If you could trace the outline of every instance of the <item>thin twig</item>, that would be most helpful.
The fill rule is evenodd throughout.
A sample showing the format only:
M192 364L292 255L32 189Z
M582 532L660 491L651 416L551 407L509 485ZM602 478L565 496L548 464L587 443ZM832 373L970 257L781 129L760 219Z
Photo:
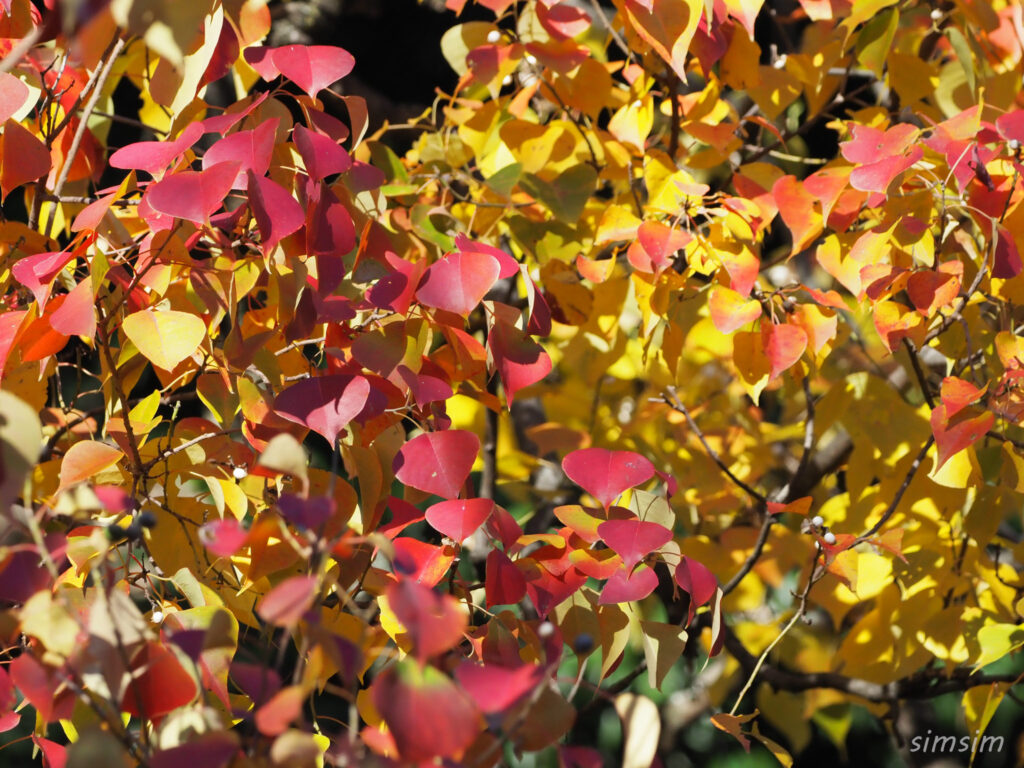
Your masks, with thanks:
M881 517L869 530L857 537L851 547L868 539L881 529L882 527L894 513L902 498L912 481L917 471L934 442L934 437L930 435L916 457L897 492Z
M763 506L767 501L766 496L747 484L733 473L717 453L708 443L703 433L693 419L686 407L678 397L674 387L666 387L663 397L664 402L684 416L690 428L698 438L708 455L718 466L725 475L738 487Z

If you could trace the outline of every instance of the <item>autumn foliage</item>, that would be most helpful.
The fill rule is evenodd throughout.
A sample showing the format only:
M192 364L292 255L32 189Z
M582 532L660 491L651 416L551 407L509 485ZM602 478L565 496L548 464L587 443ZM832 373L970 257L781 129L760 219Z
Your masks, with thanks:
M417 121L382 128L344 84L359 62L338 46L264 45L272 17L264 0L0 2L0 731L46 766L495 766L535 753L553 767L672 765L687 724L706 725L716 740L790 764L814 739L843 746L856 713L868 714L899 748L912 736L899 707L952 694L964 733L985 733L1022 672L1024 453L1024 187L1021 5L1011 2L679 0L447 0L451 27L439 44L456 77ZM602 755L592 733L610 717L619 724L613 753ZM668 712L670 693L684 691L695 707L687 718Z

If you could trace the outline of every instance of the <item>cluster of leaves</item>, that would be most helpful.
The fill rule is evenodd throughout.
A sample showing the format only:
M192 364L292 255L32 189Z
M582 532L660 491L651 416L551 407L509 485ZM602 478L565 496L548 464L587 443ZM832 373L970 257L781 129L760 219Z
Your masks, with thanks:
M829 735L842 744L856 702L895 727L893 702L960 692L969 732L984 731L1018 673L983 669L1024 646L1021 524L1024 222L1022 55L1024 24L1014 3L803 0L789 17L756 0L615 0L614 6L543 0L476 0L495 20L457 23L466 1L448 0L454 24L440 44L459 81L422 119L369 134L365 101L341 92L356 62L340 47L262 46L271 18L263 0L59 2L40 13L28 0L0 0L0 183L6 219L0 224L0 635L0 730L27 724L44 763L164 766L498 764L505 756L556 748L562 766L599 766L601 754L571 737L578 707L613 706L623 723L623 766L646 767L673 747L651 695L684 666L717 727L790 763L826 706ZM148 129L159 138L109 146L115 121ZM401 158L382 139L393 128L417 136ZM207 103L214 82L236 93L229 106ZM135 88L141 107L129 116L116 88ZM607 683L636 645L644 662ZM777 43L757 39L755 23L777 27ZM629 690L645 670L648 695Z

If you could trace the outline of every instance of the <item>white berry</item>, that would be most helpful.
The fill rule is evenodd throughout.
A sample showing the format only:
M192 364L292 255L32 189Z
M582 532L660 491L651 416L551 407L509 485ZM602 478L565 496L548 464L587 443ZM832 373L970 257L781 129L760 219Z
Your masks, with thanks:
M526 54L525 59L531 66L537 64L537 60L535 56L531 54Z
M538 628L537 632L540 638L547 639L553 635L555 628L553 624L549 621L543 621Z
M503 86L508 86L512 84L513 80L512 76L508 75L503 78L502 83Z
M234 478L238 480L244 479L248 474L247 470L243 467L235 467L232 472Z
M811 519L812 524L816 527L821 527L824 523L822 516L816 515Z
M826 532L823 537L824 541L829 545L833 545L836 543L836 539L835 535L831 532Z
M492 44L496 43L500 41L502 36L498 30L491 30L487 36L487 42Z
M938 21L942 18L943 14L942 10L936 8L932 10L930 16L933 21Z
M152 612L151 616L151 620L153 624L159 624L163 622L164 616L163 612L158 610Z

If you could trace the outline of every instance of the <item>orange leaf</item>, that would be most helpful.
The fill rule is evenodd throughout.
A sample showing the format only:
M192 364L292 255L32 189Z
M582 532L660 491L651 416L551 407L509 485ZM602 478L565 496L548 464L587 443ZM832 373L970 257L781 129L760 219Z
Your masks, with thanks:
M115 465L124 455L120 450L99 441L81 441L73 445L64 456L60 470L60 485L58 490L62 490L90 478Z

